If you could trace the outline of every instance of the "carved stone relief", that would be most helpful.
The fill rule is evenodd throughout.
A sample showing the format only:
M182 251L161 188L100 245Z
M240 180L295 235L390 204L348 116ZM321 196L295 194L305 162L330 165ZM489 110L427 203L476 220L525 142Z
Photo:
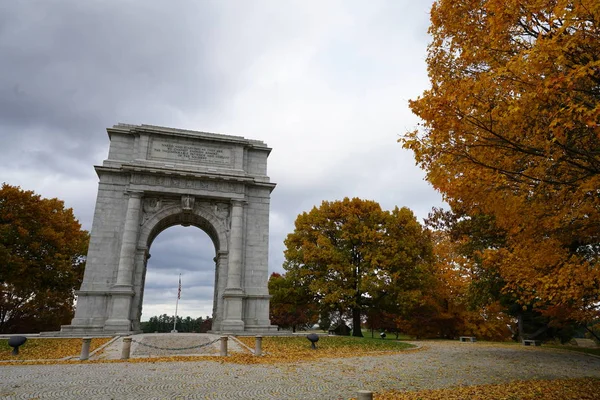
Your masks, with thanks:
M190 212L193 210L194 206L195 198L192 196L188 195L184 195L181 199L181 203L182 209L185 212Z
M224 202L214 201L196 201L195 196L185 195L178 199L169 197L168 198L152 197L143 198L143 209L141 225L145 223L161 210L175 205L179 205L184 213L190 213L194 211L198 213L211 216L219 223L229 237L230 223L230 204Z
M222 226L225 230L228 236L229 235L230 225L230 206L228 203L211 201L204 201L196 203L196 209L201 212L207 214L212 215Z

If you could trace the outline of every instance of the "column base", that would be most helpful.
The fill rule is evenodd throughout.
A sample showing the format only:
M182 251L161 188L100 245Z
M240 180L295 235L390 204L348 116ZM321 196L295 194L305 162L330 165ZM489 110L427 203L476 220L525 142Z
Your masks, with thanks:
M276 325L246 325L245 328L245 332L254 333L263 333L270 334L278 332L278 326Z
M100 336L104 336L108 335L103 329L103 325L62 325L60 331L54 332L41 332L39 336L46 337L52 336L67 337Z
M242 319L243 311L243 301L244 295L243 290L236 288L226 288L223 296L225 312L225 318L221 323L220 330L224 332L243 332L245 323Z
M223 293L224 297L245 297L245 294L243 289L239 288L225 288L224 292Z
M225 332L244 332L244 322L241 320L226 320L222 322L220 331Z
M132 331L131 321L127 319L108 319L105 323L103 330L106 332L127 332Z

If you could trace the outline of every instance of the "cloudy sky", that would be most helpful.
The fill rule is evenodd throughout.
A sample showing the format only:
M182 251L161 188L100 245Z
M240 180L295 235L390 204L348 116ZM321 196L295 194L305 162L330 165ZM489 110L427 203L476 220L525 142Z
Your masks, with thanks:
M33 0L0 2L0 181L64 200L87 230L91 228L98 180L93 167L107 157L109 142L105 129L117 123L147 124L229 134L265 141L272 149L267 172L278 187L272 192L269 271L282 271L284 237L293 230L295 216L326 200L356 197L378 201L385 209L406 205L422 220L433 206L441 206L441 197L423 179L424 173L415 166L413 155L395 142L399 136L415 127L418 121L408 108L407 101L418 96L428 85L425 61L430 1L396 0L383 1L243 0L210 1L98 0ZM214 273L214 249L207 235L197 228L174 227L162 232L153 244L146 282L143 317L174 312L178 273L182 273L182 295L178 315L203 316L211 314Z

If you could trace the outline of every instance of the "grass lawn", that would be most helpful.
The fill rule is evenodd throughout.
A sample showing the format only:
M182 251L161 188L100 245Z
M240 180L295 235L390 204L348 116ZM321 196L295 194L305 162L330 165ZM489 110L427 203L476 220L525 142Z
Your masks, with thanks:
M575 346L557 345L543 345L543 347L547 347L552 348L565 350L578 352L595 355L600 357L600 348L588 348Z
M302 335L292 337L264 337L262 342L263 356L257 357L248 353L236 353L230 352L227 358L212 356L174 356L143 358L132 358L125 362L207 361L209 360L245 364L271 364L310 361L321 358L336 358L378 354L403 351L414 349L413 345L392 340L347 337L341 336L321 336L317 344L317 350L312 350L310 342ZM80 354L82 342L81 338L30 338L24 345L20 347L18 356L12 356L12 348L8 346L7 339L0 340L0 360L5 361L42 360L58 360ZM91 343L90 352L108 342L111 338L94 338ZM239 337L238 339L252 350L255 346L255 337ZM124 362L121 360L108 360L108 362ZM71 363L75 361L62 361L59 363ZM104 362L102 361L85 361L89 362Z
M262 343L263 357L256 357L250 356L249 362L272 363L308 361L323 358L332 358L351 357L404 351L415 349L413 345L399 341L366 338L359 338L344 336L320 336L316 350L311 349L311 343L303 336L296 336L292 337L264 337ZM256 342L254 337L237 337L240 341L253 350ZM246 357L236 353L233 357Z
M16 356L12 355L12 348L8 344L8 339L0 339L0 360L4 361L9 360L41 360L60 359L72 356L79 356L81 352L82 342L82 338L29 338L25 344L19 347L19 354ZM110 340L112 338L95 338L91 340L90 353Z

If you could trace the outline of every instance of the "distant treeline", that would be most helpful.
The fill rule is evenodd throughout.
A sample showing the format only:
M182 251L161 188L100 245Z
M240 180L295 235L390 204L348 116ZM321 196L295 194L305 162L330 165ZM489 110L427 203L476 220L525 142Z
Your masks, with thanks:
M208 317L204 318L201 317L194 319L189 316L183 318L178 316L177 321L176 328L178 332L204 333L211 329L212 322L212 318ZM149 321L141 322L141 327L144 333L152 333L154 332L165 333L173 331L174 317L163 314L163 315L150 317Z

